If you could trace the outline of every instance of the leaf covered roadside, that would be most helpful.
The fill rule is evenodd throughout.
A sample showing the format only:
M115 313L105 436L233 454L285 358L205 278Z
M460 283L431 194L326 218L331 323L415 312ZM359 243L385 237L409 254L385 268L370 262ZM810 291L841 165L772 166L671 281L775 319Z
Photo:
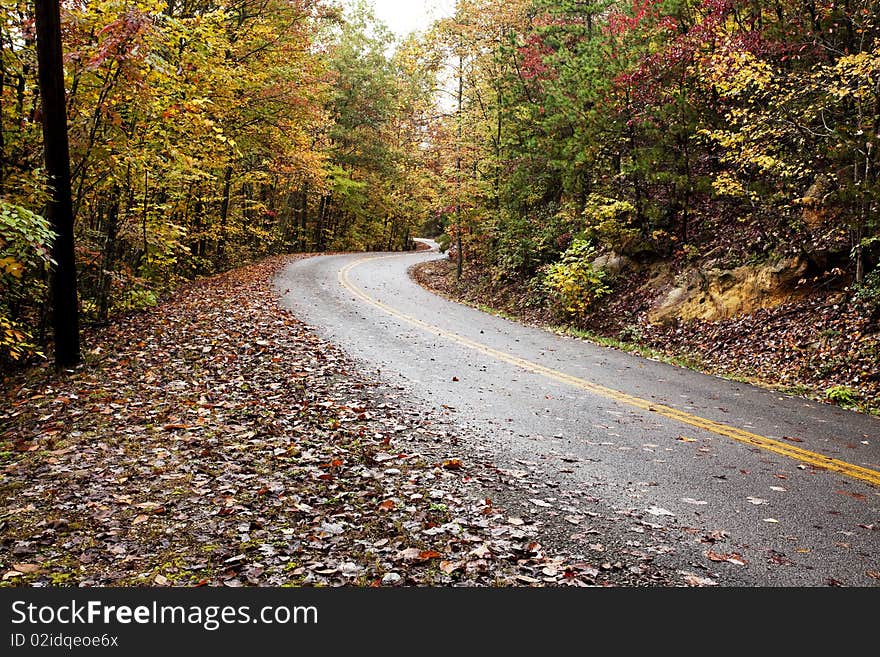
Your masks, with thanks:
M594 340L633 352L664 358L696 370L841 405L846 408L876 413L880 408L880 374L876 365L880 344L877 320L858 307L858 301L836 291L817 291L803 299L729 318L712 321L677 321L669 325L651 324L647 316L653 299L645 272L619 281L613 293L605 297L590 311L568 321L561 329L584 331ZM545 305L531 302L527 284L514 281L498 281L469 266L460 282L456 279L454 267L447 259L416 265L411 272L414 279L426 289L456 301L488 308L540 326L557 326L561 318Z
M540 543L539 524L510 518L478 489L477 478L486 475L437 420L397 398L398 392L357 374L354 364L277 305L268 281L287 258L277 258L188 285L163 304L89 336L89 364L65 378L53 378L45 367L5 381L0 418L0 575L3 585L225 585L566 585L658 583L652 567L637 576L551 555Z

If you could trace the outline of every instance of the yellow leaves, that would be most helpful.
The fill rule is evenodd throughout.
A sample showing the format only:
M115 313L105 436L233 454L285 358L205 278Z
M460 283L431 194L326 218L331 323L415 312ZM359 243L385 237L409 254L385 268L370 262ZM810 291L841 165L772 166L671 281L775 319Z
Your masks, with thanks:
M759 59L753 54L747 51L737 50L726 50L708 57L704 63L704 69L706 73L706 79L723 96L734 97L749 91L763 91L770 87L774 78L774 71L767 62Z
M871 53L866 51L842 56L834 63L833 67L823 67L816 75L821 79L832 78L828 85L828 91L839 100L850 97L860 100L867 98L875 93L876 79L880 74L880 47L876 47Z
M17 361L27 356L35 355L40 356L42 355L31 342L32 338L16 324L2 315L0 315L0 351L12 360Z
M765 172L771 172L783 165L781 161L774 157L767 154L758 154L751 158L752 163Z
M0 259L0 273L5 273L16 278L21 278L24 271L23 265L12 257L4 257Z
M712 187L715 194L719 196L740 197L745 197L747 193L741 182L737 180L728 172L721 172L712 183Z

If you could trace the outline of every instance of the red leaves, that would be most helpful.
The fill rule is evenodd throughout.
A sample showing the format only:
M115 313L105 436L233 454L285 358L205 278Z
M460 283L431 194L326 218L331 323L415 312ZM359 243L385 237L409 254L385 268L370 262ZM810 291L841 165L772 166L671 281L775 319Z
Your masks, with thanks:
M725 562L742 566L747 564L747 562L742 556L735 552L727 554L719 553L712 550L709 550L706 554L707 559L714 562Z
M839 489L834 492L837 494L844 495L852 498L859 501L866 501L867 498L864 494L842 490Z

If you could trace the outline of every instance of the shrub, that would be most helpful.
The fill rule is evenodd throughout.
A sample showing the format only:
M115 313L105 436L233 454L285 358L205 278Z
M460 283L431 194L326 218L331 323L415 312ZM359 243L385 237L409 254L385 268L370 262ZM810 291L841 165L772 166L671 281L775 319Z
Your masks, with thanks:
M586 221L586 228L584 234L605 248L626 255L635 255L650 249L650 245L644 240L639 229L632 224L636 209L629 201L622 201L591 194L588 201L583 214Z
M840 385L836 385L827 389L825 392L827 399L843 407L849 407L857 405L858 401L858 394L853 389Z
M605 272L594 268L591 264L596 255L595 250L587 240L575 240L559 261L546 268L543 277L543 284L552 298L569 314L583 314L594 301L610 293L611 289L605 282Z
M557 260L571 243L573 233L580 230L582 224L571 206L551 204L526 216L503 214L495 228L494 265L497 278L502 279L525 280L532 278L544 266Z
M854 299L865 311L867 315L873 317L880 314L880 267L876 267L873 271L866 275L862 282L854 285Z
M50 249L54 235L45 219L22 207L0 200L0 358L18 360L38 353L31 331L26 322L21 321L22 309L39 305L45 293L44 275L46 266L51 262Z
M446 233L442 233L435 239L439 246L439 251L444 254L449 248L451 244L451 237Z

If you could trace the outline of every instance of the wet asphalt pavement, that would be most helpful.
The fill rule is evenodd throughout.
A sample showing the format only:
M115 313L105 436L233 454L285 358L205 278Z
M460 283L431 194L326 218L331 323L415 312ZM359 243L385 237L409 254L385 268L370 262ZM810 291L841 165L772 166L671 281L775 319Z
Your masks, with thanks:
M308 258L291 263L275 281L284 306L386 381L436 409L457 435L504 467L537 470L545 480L547 508L536 508L527 498L519 502L524 509L552 514L555 501L586 493L606 515L617 513L621 546L647 545L641 532L661 531L673 544L658 557L667 569L710 575L721 584L755 586L880 585L880 488L861 479L828 471L632 405L498 359L498 353L664 406L871 470L880 472L880 419L679 368L513 322L443 299L419 287L406 273L411 265L444 256L431 251L405 254L357 254ZM721 555L736 553L735 562L706 560L709 549ZM718 545L699 541L714 532L725 532ZM389 313L389 309L409 316L415 323Z

